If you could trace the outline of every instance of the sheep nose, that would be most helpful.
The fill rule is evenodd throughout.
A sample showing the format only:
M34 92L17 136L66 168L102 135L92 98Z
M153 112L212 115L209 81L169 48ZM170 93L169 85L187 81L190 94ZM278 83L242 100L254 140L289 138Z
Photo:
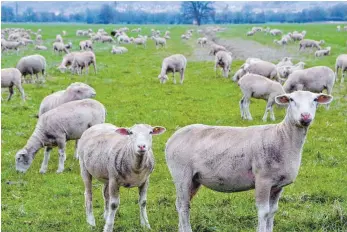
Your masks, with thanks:
M301 115L301 119L304 121L311 121L311 114L309 113L302 113Z
M144 145L138 145L138 148L141 150L139 151L144 151L146 147L146 145L142 144Z

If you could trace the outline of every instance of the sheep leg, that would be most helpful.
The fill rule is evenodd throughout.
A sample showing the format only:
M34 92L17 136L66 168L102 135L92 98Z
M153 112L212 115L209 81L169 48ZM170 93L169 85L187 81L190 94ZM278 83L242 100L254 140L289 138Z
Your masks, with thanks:
M175 75L175 71L173 71L173 79L173 83L176 84L175 76L174 75Z
M253 120L251 115L249 107L250 105L250 99L248 96L245 101L245 105L246 117L247 120Z
M96 63L97 62L93 62L94 72L95 70L95 76L97 74Z
M113 178L112 177L109 181L109 197L110 195L109 202L109 210L104 228L104 232L112 232L113 230L114 221L115 215L120 203L119 192L119 187L117 184L115 179Z
M339 68L337 64L335 67L335 82L339 81L338 80L338 72ZM343 72L343 71L342 70L342 72Z
M89 71L89 67L88 63L85 63L85 67L86 69L85 74L88 75Z
M92 197L92 177L90 173L87 170L83 162L80 162L81 171L81 175L85 186L85 194L84 192L85 198L85 204L87 220L87 223L91 225L91 226L95 226L95 219L93 214Z
M64 171L64 163L66 159L65 149L66 143L66 141L65 140L58 143L59 151L58 150L59 154L59 163L57 173L60 173Z
M75 142L75 151L74 156L78 161L79 157L79 156L77 152L78 144L78 140L79 142L78 138Z
M345 82L344 81L346 71L347 72L346 68L347 70L347 67L342 67L341 71L342 69L342 74L341 83Z
M44 157L43 161L41 165L40 172L41 174L45 174L47 170L48 166L49 159L50 157L50 153L52 149L52 147L45 147Z
M146 210L147 192L148 187L149 183L149 177L143 185L139 187L139 197L140 215L140 219L141 225L149 229L150 229L150 224L149 224Z
M14 92L13 87L13 85L9 87L9 93L10 93L8 97L7 101L10 101Z
M184 78L184 70L181 70L180 73L180 84L183 84Z
M36 75L36 82L39 83L39 77L37 72Z
M266 180L262 179L264 177L257 177L256 175L255 191L256 199L256 204L258 211L258 223L257 232L267 232L267 222L269 217L270 211L270 201L269 203L271 187L271 182Z
M191 226L190 223L190 200L191 190L193 185L192 182L192 178L188 176L187 175L182 175L184 176L180 178L175 178L180 181L175 182L176 188L176 209L179 215L179 232L192 232Z
M109 194L108 183L109 182L105 183L103 189L102 188L103 192L102 190L104 201L104 218L106 221L107 217L107 216L109 212Z
M244 94L239 103L240 108L241 116L242 119L246 119L244 110L245 96Z
M269 202L270 210L266 224L266 226L267 232L272 232L273 230L273 226L274 216L276 212L278 209L278 202L279 200L283 189L281 188L272 188L270 193L270 197Z

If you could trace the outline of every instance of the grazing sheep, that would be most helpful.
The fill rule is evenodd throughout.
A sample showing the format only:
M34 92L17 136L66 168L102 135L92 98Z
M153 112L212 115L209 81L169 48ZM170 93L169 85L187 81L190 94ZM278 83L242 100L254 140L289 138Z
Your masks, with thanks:
M253 31L248 31L246 35L248 36L252 36L257 32L255 31L251 30Z
M277 79L275 80L279 81L276 65L270 62L266 61L256 61L258 62L249 63L251 64L246 63L243 68L246 73L258 74L259 75L264 76L270 79Z
M48 166L48 162L51 151L53 147L58 146L59 150L59 164L57 173L63 172L64 168L64 162L66 158L65 152L66 142L70 140L79 140L85 130L94 125L106 122L105 121L106 111L104 106L98 101L91 99L82 99L84 100L79 100L68 102L48 111L40 116L37 123L34 131L24 148L17 152L15 157L16 161L16 170L25 173L30 166L36 154L40 148L45 147L44 159L41 166L40 173L46 173Z
M86 84L80 82L76 82L71 84L64 90L58 91L47 96L42 100L40 106L38 116L39 117L46 112L63 104L71 101L80 100L88 98L94 98L96 94L95 90L93 88Z
M327 56L330 55L331 47L327 47L327 48L319 50L318 49L315 53L315 57Z
M317 41L309 39L304 39L300 41L299 47L299 51L301 51L307 48L311 48L312 51L312 48L317 48L318 50L322 50L321 49L320 45L324 44L324 40Z
M282 33L282 31L278 29L272 29L271 31L270 29L270 33L269 31L270 35L271 35L275 36L283 34Z
M152 36L152 38L155 42L155 45L158 50L160 44L161 47L165 47L166 49L166 40L165 38L157 37Z
M93 126L84 132L78 144L78 152L82 178L85 186L85 201L87 221L90 225L95 226L95 219L93 214L92 199L92 177L96 178L104 183L103 189L104 205L104 220L105 218L104 232L112 232L113 228L115 215L120 203L119 196L119 190L122 185L127 188L138 187L139 191L140 221L142 226L150 229L146 209L147 191L149 184L149 178L154 166L154 157L152 149L152 136L164 133L166 129L163 127L154 127L144 124L137 124L130 128L118 128L114 125L105 123Z
M278 202L284 186L291 184L297 177L301 161L301 157L309 126L312 122L315 116L317 105L331 103L333 96L313 93L305 91L299 91L294 93L277 96L275 100L277 104L288 105L286 116L282 122L277 124L245 127L213 126L198 124L186 126L175 132L166 143L166 161L176 188L176 207L179 218L179 232L192 232L190 221L190 202L201 185L219 192L237 192L255 189L255 197L258 214L258 232L272 232L275 213L278 209Z
M57 36L56 34L56 38L55 42L58 42L63 43L63 39L61 35L59 33Z
M20 71L16 68L7 68L5 69L1 69L1 88L9 88L9 95L7 101L10 101L12 96L14 92L13 87L14 86L18 89L21 94L22 100L25 101L25 95L24 90L21 83L21 77L22 75Z
M32 75L35 74L36 74L37 81L39 80L38 73L42 72L42 81L44 81L44 77L46 69L46 58L40 55L36 54L34 55L26 56L21 58L18 62L16 66L16 67L21 73L24 77L24 79L26 75L30 74L31 78L31 82L33 79Z
M85 41L80 41L79 46L81 51L86 51L88 49L92 51L93 51L93 42L90 40L83 40Z
M110 36L106 36L102 35L104 36L100 36L100 40L102 43L109 42L111 43L114 42L113 38Z
M202 38L198 38L197 42L201 47L205 47L203 46L206 45L208 40L206 37L200 37Z
M172 72L173 74L173 83L176 84L176 81L174 76L176 71L180 73L180 84L183 84L184 79L184 75L186 68L187 63L187 59L183 55L179 54L176 54L165 58L162 63L162 67L161 72L158 77L158 78L163 85L168 79L167 73Z
M66 54L69 53L69 50L65 47L64 43L60 42L54 42L53 45L53 52L56 53L57 51L59 55L61 52L65 52Z
M284 83L283 87L286 93L290 93L294 91L301 90L305 90L317 93L321 93L325 88L328 94L332 94L333 87L335 80L335 75L333 71L329 67L323 66L317 66L310 68L296 71L289 75L288 80Z
M291 35L291 39L294 41L300 41L304 39L305 35L306 34L298 33L294 33Z
M270 112L270 116L271 120L275 120L274 112L272 107L275 102L275 97L282 94L285 94L284 90L281 84L260 75L254 74L246 74L239 80L238 84L243 94L243 96L240 102L241 118L248 120L252 120L251 114L249 110L250 98L263 99L267 101L266 109L263 117L263 121L267 121L268 110Z
M71 65L74 59L74 56L78 53L80 52L72 52L68 54L66 54L63 58L63 59L61 63L58 67L59 71L60 70L63 74L67 68L67 67Z
M120 47L112 46L112 48L111 53L114 54L122 54L128 52L128 49L125 47Z
M97 72L96 65L96 58L94 53L90 51L86 51L84 52L76 53L74 57L73 61L71 65L71 69L72 73L77 72L78 75L82 74L82 69L84 68L86 69L85 74L88 74L89 66L89 65L93 64L95 73L95 76Z
M347 72L347 54L342 54L338 56L336 60L335 68L336 82L338 79L338 74L340 68L342 73L341 83L343 83L344 82L345 72Z
M47 50L47 47L42 45L36 45L35 48L35 50Z
M291 66L293 65L292 60L292 58L290 57L284 57L277 65L277 67L286 66Z
M147 36L142 36L144 37L135 38L133 41L133 42L137 48L138 45L143 45L144 47L145 48L146 48L147 38Z
M1 42L1 49L3 53L3 51L12 50L16 50L16 54L18 55L19 48L20 46L24 46L26 44L22 41L16 42L11 41L7 41L4 39L2 39Z
M124 34L117 37L118 44L124 43L128 43L127 44L131 42L131 41L129 37L126 35Z
M232 54L229 52L224 51L220 51L216 53L215 58L215 64L214 68L216 73L217 73L217 68L218 66L222 68L223 70L223 75L226 79L228 77L232 63Z
M219 51L227 51L227 49L223 46L213 43L211 45L211 49L209 53L209 55L214 55Z
M288 40L285 38L280 39L282 40L274 40L273 42L278 45L283 46L288 44Z

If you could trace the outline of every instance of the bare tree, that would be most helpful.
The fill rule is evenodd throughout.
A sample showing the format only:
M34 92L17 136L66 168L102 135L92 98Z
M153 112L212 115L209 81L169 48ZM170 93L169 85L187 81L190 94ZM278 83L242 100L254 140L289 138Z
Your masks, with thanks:
M192 19L196 21L197 25L201 25L201 21L204 19L208 19L209 17L213 16L214 12L213 2L211 1L186 1L181 3L181 10L183 14L183 16L187 19Z

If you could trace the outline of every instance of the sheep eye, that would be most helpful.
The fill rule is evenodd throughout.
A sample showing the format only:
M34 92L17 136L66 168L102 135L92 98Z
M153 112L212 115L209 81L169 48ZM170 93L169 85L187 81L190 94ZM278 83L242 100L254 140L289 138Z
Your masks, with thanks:
M315 98L314 101L317 102L318 100L318 98Z
M153 134L153 131L150 131L149 134Z
M288 100L291 102L295 101L291 98Z
M134 133L132 131L128 131L128 134L131 135Z

